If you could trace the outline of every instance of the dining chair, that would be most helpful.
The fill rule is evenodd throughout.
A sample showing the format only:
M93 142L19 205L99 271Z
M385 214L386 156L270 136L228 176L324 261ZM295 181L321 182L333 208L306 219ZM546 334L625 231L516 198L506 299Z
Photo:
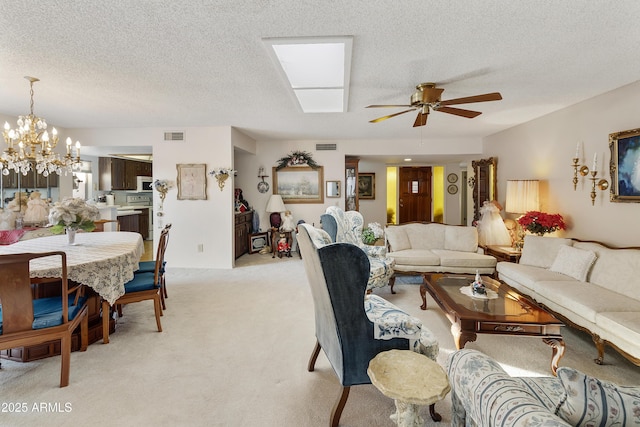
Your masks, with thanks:
M168 296L166 287L165 276L166 261L164 261L164 253L168 244L169 238L169 232L173 224L170 223L165 225L166 226L162 229L167 231L167 235L162 250L163 262L160 269L161 288L162 286L161 295L161 301L163 310L166 310L166 305L165 300ZM155 269L155 260L148 261L143 261L139 262L139 266L135 274L152 273ZM157 250L160 251L160 243Z
M168 238L169 228L165 227L161 233L154 264L154 271L150 272L134 274L134 278L125 284L125 293L116 300L113 305L117 310L119 316L122 316L122 306L128 304L149 300L153 301L158 332L162 332L162 327L160 317L162 315L161 299L162 289L162 277L161 273L164 262L164 254ZM102 309L103 343L109 343L109 316L111 312L111 308L108 301L102 300Z
M72 334L80 325L80 351L86 351L88 344L88 309L81 285L72 283L70 288L67 276L66 252L56 251L54 252L9 254L0 256L0 350L43 344L52 341L60 341L61 365L60 387L66 387L69 383ZM62 277L59 281L61 288L60 296L34 299L30 274L30 261L53 256L60 257Z

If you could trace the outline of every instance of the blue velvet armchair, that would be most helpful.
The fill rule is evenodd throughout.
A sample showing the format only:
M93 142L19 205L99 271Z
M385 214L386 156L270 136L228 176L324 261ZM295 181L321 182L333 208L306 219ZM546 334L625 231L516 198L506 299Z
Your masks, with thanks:
M380 352L392 349L413 349L435 360L438 352L437 340L420 322L378 296L366 294L370 268L368 256L357 246L347 243L332 243L327 233L308 224L300 224L298 228L298 240L314 303L317 341L308 364L308 371L313 371L321 348L324 352L344 389L333 407L330 423L332 427L337 426L348 397L351 385L371 384L367 371L369 361ZM431 407L432 417L438 417Z

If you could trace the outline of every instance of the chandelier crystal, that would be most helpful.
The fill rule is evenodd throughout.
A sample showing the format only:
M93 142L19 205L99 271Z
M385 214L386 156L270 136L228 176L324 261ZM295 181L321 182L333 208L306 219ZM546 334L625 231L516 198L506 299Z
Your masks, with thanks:
M30 83L30 114L18 117L16 129L12 129L7 121L4 125L3 137L7 146L0 158L0 169L3 175L9 175L11 169L26 176L32 169L46 177L52 173L61 174L71 173L74 168L79 168L81 164L80 157L80 141L75 142L75 157L72 156L72 138L66 138L66 155L61 156L53 151L58 143L58 134L55 128L51 128L51 135L47 130L47 124L45 119L35 116L33 110L34 103L33 98L33 84L40 79L27 76L25 77Z

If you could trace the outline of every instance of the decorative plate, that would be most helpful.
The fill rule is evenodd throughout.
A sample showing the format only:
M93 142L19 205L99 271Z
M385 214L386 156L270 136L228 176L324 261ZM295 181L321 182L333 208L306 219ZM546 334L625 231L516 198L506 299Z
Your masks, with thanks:
M458 188L457 185L453 184L450 184L447 188L448 193L453 195L457 193L458 192Z
M264 181L262 181L258 183L257 188L260 193L265 193L270 190L269 189L270 187L268 183Z
M458 179L458 175L454 173L449 173L447 177L447 181L450 183L456 183Z

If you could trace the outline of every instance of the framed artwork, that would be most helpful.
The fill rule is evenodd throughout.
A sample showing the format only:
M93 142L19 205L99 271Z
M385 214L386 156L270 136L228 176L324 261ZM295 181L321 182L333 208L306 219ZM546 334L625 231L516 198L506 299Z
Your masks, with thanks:
M177 164L177 185L178 191L177 200L206 200L206 164Z
M268 245L268 232L262 232L260 233L254 233L249 236L249 253L252 254L258 252L263 248Z
M308 166L293 166L283 168L279 170L273 169L273 194L279 194L285 203L324 203L324 194L323 189L324 185L323 176L323 167L312 168Z
M611 177L610 198L611 202L640 202L640 129L634 129L615 133L609 134L609 147L611 152L610 161L610 173Z
M339 181L326 181L326 197L329 198L337 198L341 197L341 182Z
M358 173L358 199L366 199L375 200L375 173Z

